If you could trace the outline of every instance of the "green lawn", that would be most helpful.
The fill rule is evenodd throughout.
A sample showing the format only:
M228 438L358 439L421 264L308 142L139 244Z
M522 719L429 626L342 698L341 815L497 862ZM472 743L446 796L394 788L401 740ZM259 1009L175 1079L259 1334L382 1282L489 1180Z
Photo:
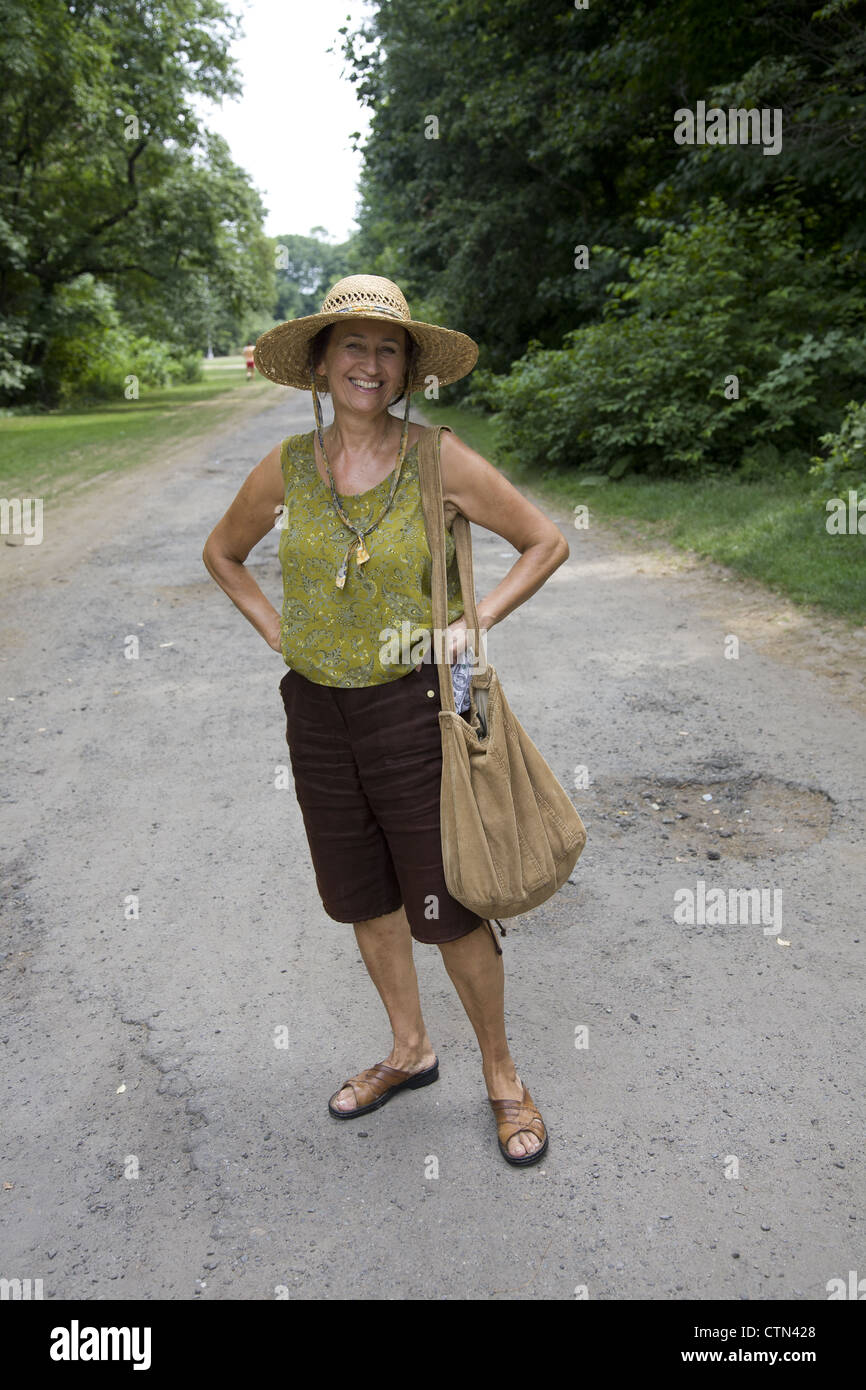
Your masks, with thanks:
M139 399L114 402L43 413L11 413L0 417L0 475L4 495L39 495L47 501L100 474L116 472L156 458L161 447L207 431L229 419L239 406L272 392L272 384L259 376L247 382L242 357L205 360L203 381L162 389L141 387Z
M672 481L611 481L601 485L584 484L576 472L553 470L542 476L497 462L491 419L461 407L450 407L418 398L418 404L433 424L450 424L470 445L503 470L512 482L529 488L570 511L579 503L588 506L590 521L597 516L636 540L657 538L727 566L800 603L813 604L859 625L866 620L866 535L830 535L826 529L825 497L812 492L814 480L806 477L794 483L769 480L747 484L729 480Z

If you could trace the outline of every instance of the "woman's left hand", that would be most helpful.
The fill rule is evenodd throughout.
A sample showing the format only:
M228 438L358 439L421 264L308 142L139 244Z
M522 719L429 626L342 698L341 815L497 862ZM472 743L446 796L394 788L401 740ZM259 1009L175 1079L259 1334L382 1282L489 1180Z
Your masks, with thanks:
M448 664L452 665L465 654L467 639L467 626L464 614L456 620L446 629L445 650L443 654ZM422 662L414 668L420 671Z
M453 664L464 656L467 643L467 627L465 615L463 615L447 628L449 652L448 658L449 664Z

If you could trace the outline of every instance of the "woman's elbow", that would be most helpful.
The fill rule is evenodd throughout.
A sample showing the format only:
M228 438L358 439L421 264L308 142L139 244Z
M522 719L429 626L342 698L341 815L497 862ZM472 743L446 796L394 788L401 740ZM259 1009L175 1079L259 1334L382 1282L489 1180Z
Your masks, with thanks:
M208 572L213 578L217 577L227 558L215 537L215 533L210 533L204 545L201 558L204 565Z
M570 558L570 546L567 539L559 529L555 528L551 533L548 544L549 549L551 572L558 568Z

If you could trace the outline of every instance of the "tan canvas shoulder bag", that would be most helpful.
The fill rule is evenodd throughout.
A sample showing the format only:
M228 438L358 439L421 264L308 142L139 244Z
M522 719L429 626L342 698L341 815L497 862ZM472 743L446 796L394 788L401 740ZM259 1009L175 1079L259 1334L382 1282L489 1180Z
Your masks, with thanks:
M441 696L442 775L440 804L443 863L447 886L452 896L483 918L515 917L548 900L569 877L586 842L586 830L569 796L511 710L494 667L482 660L482 669L471 674L469 722L456 711L447 650L437 664ZM440 427L425 430L420 439L418 456L422 503L432 562L432 604L434 629L443 632L447 627L447 587L444 512L439 451ZM458 512L453 529L469 643L476 654L483 653L476 604L469 520Z

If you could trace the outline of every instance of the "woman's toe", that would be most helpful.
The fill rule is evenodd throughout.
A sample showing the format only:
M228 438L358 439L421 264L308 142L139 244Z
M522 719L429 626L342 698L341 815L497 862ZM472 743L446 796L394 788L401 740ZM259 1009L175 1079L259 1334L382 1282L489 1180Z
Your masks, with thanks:
M520 1133L517 1135L513 1136L509 1144L509 1150L513 1156L519 1157L526 1156L535 1146L532 1142L533 1137L525 1133Z

